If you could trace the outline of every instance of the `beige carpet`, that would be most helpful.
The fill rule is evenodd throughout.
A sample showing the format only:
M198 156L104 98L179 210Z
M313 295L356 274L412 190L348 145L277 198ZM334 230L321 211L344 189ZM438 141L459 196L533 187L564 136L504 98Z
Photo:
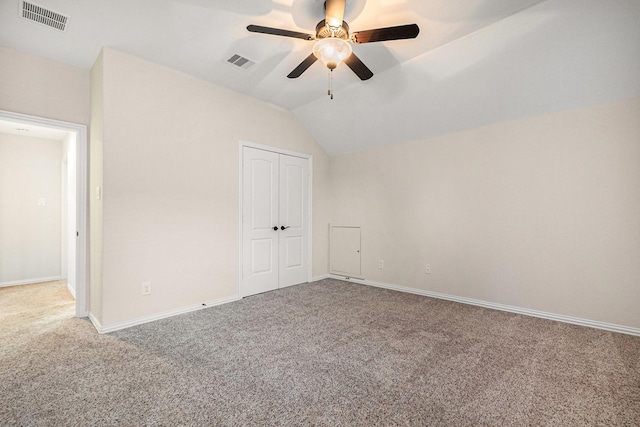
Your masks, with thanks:
M327 280L250 297L236 302L99 336L87 320L73 318L73 301L61 282L0 289L0 425L5 426L228 426L395 426L505 426L640 426L640 338L332 280Z

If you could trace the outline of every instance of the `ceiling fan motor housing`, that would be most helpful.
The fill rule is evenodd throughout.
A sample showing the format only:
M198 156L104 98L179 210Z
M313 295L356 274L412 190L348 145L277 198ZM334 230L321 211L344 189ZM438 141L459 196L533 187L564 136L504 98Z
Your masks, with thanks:
M330 37L339 38L345 40L349 40L349 27L347 23L343 20L341 27L334 27L327 25L326 20L322 20L317 24L316 29L316 39L321 40L319 39L332 38Z

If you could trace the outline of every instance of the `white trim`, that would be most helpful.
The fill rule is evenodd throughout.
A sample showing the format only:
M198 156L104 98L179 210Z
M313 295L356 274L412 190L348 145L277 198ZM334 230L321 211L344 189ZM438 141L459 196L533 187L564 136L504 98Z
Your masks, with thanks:
M621 333L637 336L640 336L640 329L626 326L585 319L540 311L495 303L451 295L417 289L396 285L377 282L367 280L351 279L347 279L341 276L329 275L330 278L371 286L397 291L415 294L428 297L457 302L465 304L514 313L561 322Z
M238 295L242 295L241 289L242 285L243 246L243 237L242 233L243 227L243 160L243 148L246 147L306 159L308 160L308 170L309 174L308 191L309 196L308 201L308 225L307 230L308 252L308 259L307 282L313 281L312 277L313 263L312 241L313 233L312 215L313 205L313 155L294 151L243 140L240 139L238 149L239 156L238 187L238 254L238 272L237 291Z
M364 280L364 276L362 264L362 235L363 235L361 226L349 225L336 225L330 223L329 226L329 275L332 275L336 277L345 277L357 279ZM357 276L341 276L338 274L332 272L333 269L332 264L331 249L331 245L333 237L333 228L355 228L360 230L359 255L360 253L360 271Z
M53 281L58 281L64 278L61 276L53 276L49 277L30 279L22 280L7 282L0 283L0 287L5 287L25 285L41 283Z
M328 274L323 274L325 275L316 276L311 278L311 282L314 282L330 278L333 278ZM337 278L337 276L332 277L335 278Z
M78 299L76 297L76 292L74 288L67 282L67 289L69 292L74 298L74 299ZM85 316L80 316L83 317L87 317Z
M98 333L104 333L100 331L103 329L103 328L101 324L91 311L88 313L88 317L90 321L91 322Z
M243 140L240 140L240 152L242 152L242 147L247 147L275 153L281 154L307 159L312 159L312 155L280 148L252 142Z
M308 260L307 283L311 280L313 272L313 253L312 249L313 223L313 158L310 154L308 158L308 171L309 175L308 188L308 228L307 232L308 236L307 242L308 246L307 250L308 256Z
M89 290L87 276L87 222L88 209L87 204L87 189L88 153L87 130L86 125L73 123L0 110L0 118L20 123L42 126L76 133L76 204L76 226L79 235L76 240L76 317L86 317L88 313Z
M103 326L92 313L89 313L89 319L100 334L108 333L147 323L178 315L196 311L203 309L236 301L242 299L237 295L220 299L196 305L189 306L184 308L161 313L150 316L138 318L128 321L107 326Z
M238 232L238 269L236 293L238 295L242 295L241 290L243 275L243 244L242 240L243 232L243 191L242 187L243 183L243 170L244 166L243 147L245 146L241 140L238 146L238 162L239 166L238 171L238 224L237 228Z

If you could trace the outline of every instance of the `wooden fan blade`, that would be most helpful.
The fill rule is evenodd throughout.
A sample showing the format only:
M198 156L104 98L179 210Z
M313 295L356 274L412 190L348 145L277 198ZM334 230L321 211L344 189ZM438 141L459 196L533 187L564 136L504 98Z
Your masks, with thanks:
M316 62L317 58L313 53L312 53L290 73L287 77L293 79L293 78L297 78L305 71L314 63Z
M334 27L341 27L343 21L346 4L346 0L326 0L325 4L326 12L326 20L327 25Z
M370 79L373 75L372 71L353 53L343 62L362 80L366 80Z
M415 24L409 24L400 26L381 28L356 32L352 33L352 40L356 43L367 43L384 41L416 38L419 33L419 27Z
M253 25L247 26L247 30L251 32L266 34L281 36L296 38L307 40L314 40L315 38L313 35L305 33L297 32L282 29Z

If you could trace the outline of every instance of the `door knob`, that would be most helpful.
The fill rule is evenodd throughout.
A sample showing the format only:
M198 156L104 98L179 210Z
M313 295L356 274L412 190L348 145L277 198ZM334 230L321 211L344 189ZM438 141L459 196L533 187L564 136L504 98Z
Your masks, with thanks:
M286 226L285 228L285 226L281 226L281 230L284 230L290 228L290 226Z
M275 225L273 228L274 231L277 231L278 229L277 225L276 227Z

